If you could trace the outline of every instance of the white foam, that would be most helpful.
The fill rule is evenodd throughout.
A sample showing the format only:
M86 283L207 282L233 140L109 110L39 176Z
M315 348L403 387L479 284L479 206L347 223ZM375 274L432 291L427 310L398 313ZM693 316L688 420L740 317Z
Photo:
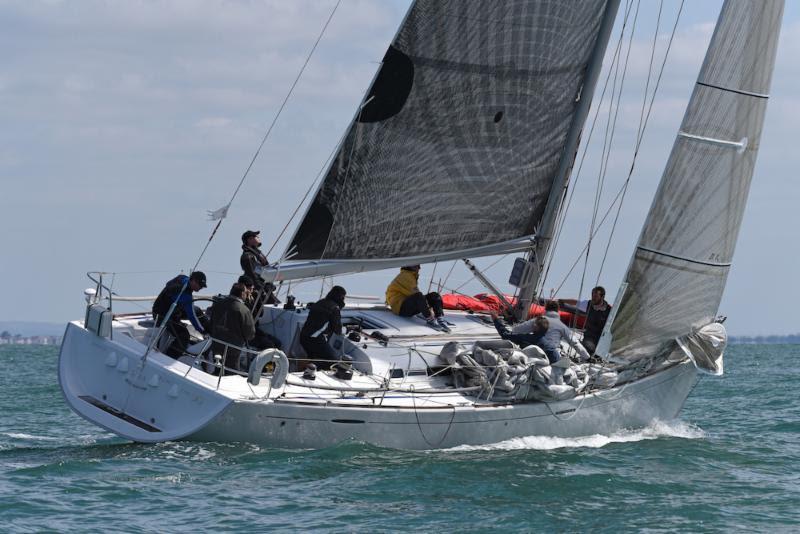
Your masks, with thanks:
M208 460L215 457L217 454L214 450L198 444L188 444L177 442L170 442L157 444L157 448L161 449L161 454L166 458L180 460L184 460L188 459L200 461Z
M529 436L512 439L492 444L476 446L464 445L447 450L454 451L497 450L550 450L564 448L600 448L612 443L622 443L656 439L664 437L674 437L686 439L701 439L705 437L705 432L698 427L681 421L673 421L667 422L655 421L645 428L633 430L624 430L608 435L597 434L573 438L565 438L546 436Z
M58 441L61 439L57 438L48 436L40 436L23 433L2 433L2 435L15 439L35 440L42 441Z

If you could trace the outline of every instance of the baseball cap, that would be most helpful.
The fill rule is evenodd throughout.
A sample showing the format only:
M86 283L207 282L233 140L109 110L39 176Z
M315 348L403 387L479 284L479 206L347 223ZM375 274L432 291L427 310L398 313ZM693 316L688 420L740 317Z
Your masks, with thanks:
M199 284L201 288L206 288L207 286L206 280L206 276L203 272L199 271L195 271L190 275L190 279L196 280Z
M242 234L241 238L243 243L245 243L249 238L257 236L260 234L260 231L247 230Z

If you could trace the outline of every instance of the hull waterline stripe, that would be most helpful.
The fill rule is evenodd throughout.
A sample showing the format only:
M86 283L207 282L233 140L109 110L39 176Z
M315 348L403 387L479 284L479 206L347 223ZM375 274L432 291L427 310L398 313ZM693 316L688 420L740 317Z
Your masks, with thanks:
M363 420L349 419L333 419L330 421L334 423L353 424L364 424L367 422Z
M107 413L135 426L152 433L158 433L162 431L154 426L148 424L118 410L91 396L80 396L79 398L84 401Z
M697 85L699 85L724 91L733 93L757 98L768 99L769 95L765 94L757 93L741 90L729 88L708 83L697 81Z
M707 266L718 267L722 267L726 268L731 266L730 262L726 263L712 262L698 260L691 258L686 257L672 254L661 251L655 249L651 249L643 246L637 246L637 250L638 249L655 254L671 258L688 262Z

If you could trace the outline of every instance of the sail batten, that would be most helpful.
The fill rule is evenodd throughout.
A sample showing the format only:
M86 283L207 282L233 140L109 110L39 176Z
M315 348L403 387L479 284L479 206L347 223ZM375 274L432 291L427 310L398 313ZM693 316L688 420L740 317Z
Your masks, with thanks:
M451 254L531 236L542 217L562 155L608 3L604 0L508 0L500 3L481 0L416 0L387 51L380 70L290 244L297 260L371 260Z
M614 359L632 361L677 348L676 340L684 340L715 320L729 271L752 177L767 103L783 8L782 0L726 0L685 115L624 281L626 289L610 329L610 352ZM711 372L721 372L721 360L700 357L697 365L706 365Z

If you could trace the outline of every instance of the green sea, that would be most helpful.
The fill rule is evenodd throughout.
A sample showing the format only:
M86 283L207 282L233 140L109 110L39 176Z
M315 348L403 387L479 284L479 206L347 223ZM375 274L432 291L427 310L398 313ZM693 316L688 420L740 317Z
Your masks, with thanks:
M347 532L478 532L501 531L570 532L800 532L800 403L797 385L800 375L800 345L734 345L727 350L724 377L703 379L690 396L680 419L607 436L595 435L574 439L527 437L486 446L427 452L407 452L349 443L322 450L277 450L246 444L191 443L134 444L112 436L73 414L62 399L57 380L57 348L44 346L0 346L0 532L186 532L209 531L276 532L320 531Z

